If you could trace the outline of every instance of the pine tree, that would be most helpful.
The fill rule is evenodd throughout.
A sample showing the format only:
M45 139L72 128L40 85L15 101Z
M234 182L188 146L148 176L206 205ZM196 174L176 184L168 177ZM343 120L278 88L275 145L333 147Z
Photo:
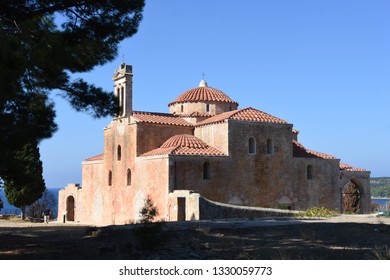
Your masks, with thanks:
M0 145L0 177L15 180L24 175L22 171L10 164L17 155L26 145L51 137L56 130L54 105L48 96L54 90L59 90L64 98L77 110L88 112L94 117L114 115L118 110L118 103L113 94L76 77L77 73L90 71L95 67L111 61L117 56L119 43L137 32L142 15L145 0L114 0L110 1L96 0L1 0L0 5ZM20 173L16 175L11 172L16 169Z
M42 174L42 163L40 160L39 148L37 147L37 143L30 143L26 145L19 151L15 155L14 161L18 163L13 164L14 169L13 174L20 172L21 176L14 176L11 178L4 178L5 195L9 203L22 210L22 219L25 219L25 211L26 207L42 197L42 194L45 190L45 183Z

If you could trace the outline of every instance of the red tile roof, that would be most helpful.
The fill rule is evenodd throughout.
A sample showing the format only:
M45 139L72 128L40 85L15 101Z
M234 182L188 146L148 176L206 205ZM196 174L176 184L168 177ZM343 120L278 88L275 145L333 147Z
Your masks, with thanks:
M210 117L215 116L215 115L207 113L201 113L197 111L193 112L189 114L179 114L177 113L175 114L181 117Z
M305 158L314 158L333 159L337 159L334 156L319 152L307 149L301 144L295 140L292 140L293 144L293 155L294 157Z
M104 154L100 154L86 159L84 160L86 161L92 161L99 160L103 160L104 156Z
M209 101L220 102L233 103L238 105L239 104L231 99L231 98L221 91L217 89L211 87L205 86L201 86L188 90L183 93L177 98L172 102L167 105L169 106L173 105L177 103L188 102L194 102Z
M160 113L144 112L140 112L136 111L132 113L134 118L137 122L151 123L167 125L186 126L193 126L193 124L181 118L180 116L171 114Z
M222 122L229 119L236 120L253 121L257 122L274 123L280 123L287 124L286 121L256 109L250 107L241 109L222 113L218 115L211 117L203 121L198 123L197 126L200 126L209 124Z
M332 159L336 159L335 157L330 155L310 150L307 149L303 147L303 145L298 142L294 140L293 141L293 153L294 157L315 158ZM339 167L340 165L340 170L357 171L366 171L365 169L361 168L356 168L344 163L340 162Z
M356 168L344 163L340 163L340 170L355 171L366 171L366 169L360 168Z
M192 135L184 134L180 134L182 135L177 135L170 138L160 146L160 148L155 149L144 154L141 156L151 156L172 154L175 155L193 155L216 156L225 156L225 154L215 148L210 146L206 143L200 139Z

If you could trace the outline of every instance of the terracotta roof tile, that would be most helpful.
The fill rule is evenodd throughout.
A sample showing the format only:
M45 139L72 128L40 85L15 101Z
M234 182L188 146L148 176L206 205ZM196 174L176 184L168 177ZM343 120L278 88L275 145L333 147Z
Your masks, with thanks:
M104 159L104 154L101 154L85 159L85 161L89 161L102 160Z
M189 114L179 114L177 113L175 114L181 117L210 117L215 116L215 115L207 113L201 113L197 111L193 112Z
M141 156L151 156L172 154L173 155L193 155L216 156L225 156L225 154L215 148L210 146L206 143L200 139L192 135L184 134L181 135L177 135L170 138L165 142L158 148L148 152Z
M229 119L236 120L252 121L256 122L273 123L279 123L288 124L285 120L275 117L262 111L249 107L248 108L240 109L222 113L213 117L211 117L203 121L198 123L197 126L208 125L206 124L217 123L222 122Z
M340 170L355 171L366 171L366 169L360 168L356 168L344 163L340 163Z
M144 112L140 112L135 111L133 114L134 119L138 122L151 123L167 125L186 126L193 126L193 124L183 119L179 116L177 115L161 113Z
M183 93L177 98L172 102L167 105L170 106L177 103L188 102L212 101L216 102L220 102L233 103L238 105L238 103L234 101L224 93L221 91L217 89L211 87L205 86L201 86L188 90Z
M307 149L301 144L295 140L292 140L293 144L293 155L294 157L305 158L316 158L331 159L335 159L337 158L331 155L315 151Z

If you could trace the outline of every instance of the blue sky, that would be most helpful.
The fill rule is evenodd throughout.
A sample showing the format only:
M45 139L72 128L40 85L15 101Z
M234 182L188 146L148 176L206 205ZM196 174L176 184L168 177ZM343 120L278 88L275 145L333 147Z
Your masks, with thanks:
M300 131L299 140L305 147L333 155L352 166L364 168L372 172L370 176L390 176L390 119L389 115L390 99L390 1L330 0L324 1L302 0L247 0L241 1L219 0L148 0L145 7L144 17L137 34L121 43L120 53L115 61L80 76L107 90L113 90L112 75L124 57L125 63L133 65L133 109L140 111L168 112L167 104L183 92L198 85L204 71L208 85L220 89L240 104L239 108L252 107L286 120ZM76 112L54 92L51 96L56 103L58 131L53 138L43 141L40 146L44 169L44 177L49 188L63 187L68 183L81 183L81 162L86 158L103 152L103 128L110 122L110 118L96 120L84 113Z

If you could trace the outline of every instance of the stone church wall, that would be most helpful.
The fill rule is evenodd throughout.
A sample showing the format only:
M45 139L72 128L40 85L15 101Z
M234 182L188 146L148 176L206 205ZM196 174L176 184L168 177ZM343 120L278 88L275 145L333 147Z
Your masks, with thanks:
M285 191L287 196L289 194L293 198L294 208L297 209L305 209L313 207L324 207L339 211L340 207L339 200L340 202L340 193L338 189L339 179L339 159L307 158L293 158L293 165L292 174L295 174L295 181L291 188ZM312 174L308 174L308 168L310 168Z
M169 161L168 156L164 155L165 156L145 157L137 158L136 162L137 172L138 176L134 186L134 192L131 203L134 204L133 215L137 221L140 218L139 213L143 206L147 196L149 196L156 207L157 207L159 214L156 218L157 221L162 219L167 220L168 216L168 200L169 188L168 190L169 182Z
M210 200L195 192L187 190L177 190L169 194L169 221L180 221L203 220L238 218L244 218L251 219L261 217L290 217L294 215L300 211L296 211L277 209L273 209L256 207L240 206L222 203Z
M223 219L236 218L245 218L250 219L264 217L291 217L300 211L295 211L278 209L274 209L257 207L253 207L232 205L211 201L203 197L200 197L199 202L199 207L200 213L199 215L201 220Z
M201 139L209 145L213 147L214 147L227 155L229 154L229 138L227 137L228 133L228 125L229 124L226 122L216 124L197 127L195 128L194 135L195 136Z
M160 147L164 142L173 136L180 134L188 134L193 135L193 128L185 126L173 126L154 124L149 124L137 123L137 133L136 139L137 143L142 143L137 146L137 157L147 152Z

